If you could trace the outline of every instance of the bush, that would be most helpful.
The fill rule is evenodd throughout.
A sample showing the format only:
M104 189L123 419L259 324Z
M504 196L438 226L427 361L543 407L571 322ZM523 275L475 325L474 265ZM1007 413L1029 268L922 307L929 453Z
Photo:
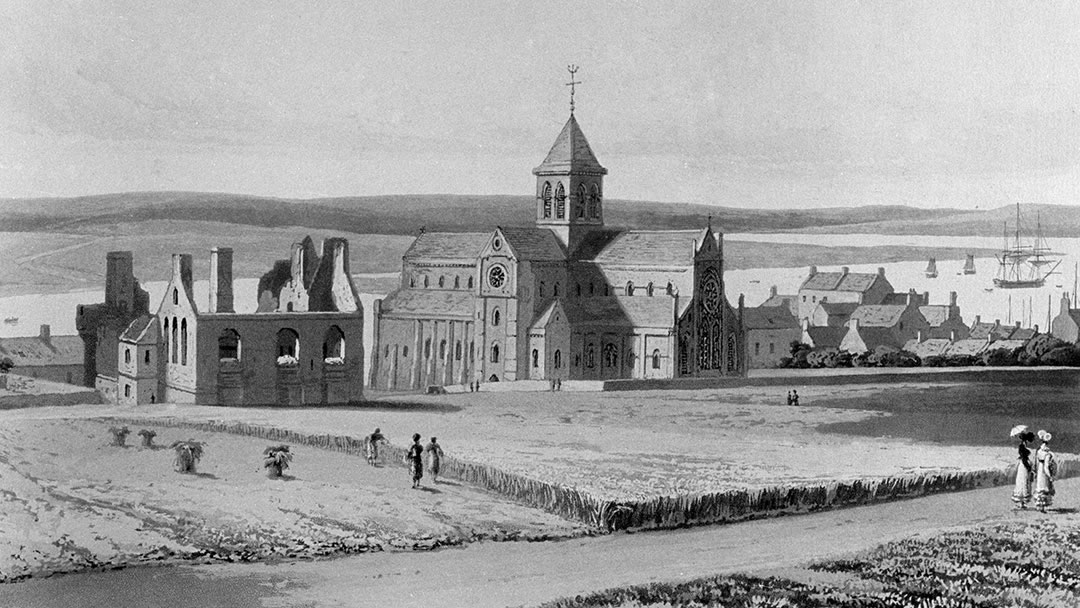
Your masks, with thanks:
M268 476L274 478L281 477L286 469L288 468L293 456L288 445L268 446L264 451L264 466L267 470Z
M175 450L176 454L174 465L177 472L194 474L196 471L196 465L203 455L205 443L199 442L190 439L186 441L178 441L173 443L170 447Z
M983 354L981 358L984 365L991 366L1014 366L1019 364L1018 357L1019 353L1023 348L1015 349L996 349Z
M108 430L113 438L112 445L122 447L126 445L126 438L130 433L130 429L126 426L121 427L110 427Z
M3 357L0 361L0 373L6 373L10 371L14 366L13 360L9 357Z
M1039 360L1040 364L1044 365L1065 366L1080 366L1080 353L1075 346L1065 344L1051 350L1042 355Z

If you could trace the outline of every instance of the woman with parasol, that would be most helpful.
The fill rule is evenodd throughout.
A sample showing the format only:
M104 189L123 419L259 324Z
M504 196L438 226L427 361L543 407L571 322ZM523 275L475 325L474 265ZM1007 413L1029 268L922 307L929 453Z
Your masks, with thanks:
M1050 450L1049 445L1052 435L1043 429L1036 434L1042 443L1036 453L1035 482L1035 505L1041 512L1045 512L1047 508L1052 504L1055 493L1054 480L1057 474L1057 464L1054 455Z
M1035 439L1035 435L1029 431L1027 425L1016 425L1010 432L1011 437L1019 440L1018 453L1018 463L1012 499L1019 509L1025 509L1032 496L1031 488L1033 476L1033 462L1030 449L1028 444Z

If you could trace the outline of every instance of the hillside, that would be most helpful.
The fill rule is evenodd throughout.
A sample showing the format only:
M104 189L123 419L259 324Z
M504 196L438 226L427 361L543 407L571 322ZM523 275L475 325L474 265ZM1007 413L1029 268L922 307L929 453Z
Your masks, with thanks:
M412 235L422 226L430 230L462 231L498 225L521 225L531 223L534 216L534 198L526 196L489 196L429 195L358 197L297 200L214 193L166 192L144 192L65 198L25 199L0 199L0 232L60 232L77 233L94 226L161 220L197 220L262 227L294 226L366 234ZM902 230L914 224L940 222L957 225L980 216L979 212L880 206L786 210L763 210L619 200L606 200L605 220L608 225L635 228L682 229L703 227L711 214L714 225L726 232L769 232L820 229L836 232L877 232L867 227L884 226L891 230ZM1080 212L1075 219L1080 226Z

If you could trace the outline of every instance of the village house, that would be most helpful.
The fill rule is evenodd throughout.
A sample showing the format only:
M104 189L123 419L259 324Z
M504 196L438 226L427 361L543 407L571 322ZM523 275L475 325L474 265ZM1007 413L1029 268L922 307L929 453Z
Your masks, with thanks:
M852 314L861 304L853 302L843 302L835 303L824 300L819 302L808 320L812 326L844 327L847 326Z
M49 325L40 325L38 336L0 338L0 359L9 358L13 364L13 373L20 375L63 383L81 385L85 382L83 342L78 335L53 336Z
M816 266L810 266L808 278L801 285L799 291L799 319L809 319L820 302L826 300L831 303L881 304L893 292L893 288L886 278L884 268L879 268L877 273L851 273L848 267L842 267L841 272L819 272Z
M919 307L920 312L929 326L928 338L945 338L951 340L962 340L968 337L970 330L963 321L957 301L957 293L955 291L949 293L949 303L945 305L937 305L925 304ZM927 293L925 302L930 301Z
M1072 308L1068 294L1063 294L1060 303L1060 307L1058 315L1053 318L1051 324L1050 332L1054 337L1066 342L1076 344L1080 339L1080 309Z
M840 344L840 349L855 354L875 350L882 346L898 350L910 339L922 339L929 331L929 326L919 310L921 298L913 293L908 293L907 304L893 304L861 305L852 312L848 324L848 330Z
M766 307L786 306L789 309L792 315L798 319L799 303L798 305L799 298L797 294L793 294L787 295L778 293L778 289L776 285L770 286L770 296L759 306Z
M791 342L800 340L802 332L798 321L787 306L763 306L744 309L743 319L749 353L749 367L754 368L775 367L782 358L789 356Z
M847 325L838 327L832 326L811 326L808 319L802 320L802 327L801 342L816 350L829 349L840 350L841 344L848 331Z
M699 230L623 230L604 227L603 180L608 171L598 161L572 112L543 162L533 170L536 180L534 225L525 227L495 227L487 231L459 234L422 231L404 256L399 288L374 305L375 327L371 385L383 390L414 390L432 386L531 379L623 379L740 376L747 370L746 339L742 323L742 297L737 308L730 304L724 287L723 238L710 224Z

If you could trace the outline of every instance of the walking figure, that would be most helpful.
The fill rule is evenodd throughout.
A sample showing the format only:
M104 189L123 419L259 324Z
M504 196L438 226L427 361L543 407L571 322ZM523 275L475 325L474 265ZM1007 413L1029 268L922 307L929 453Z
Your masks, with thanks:
M431 474L433 484L439 483L437 479L441 466L441 460L443 456L443 451L441 447L437 442L437 437L431 437L430 443L424 448L428 455L428 469Z
M1021 425L1013 428L1013 436L1019 439L1018 452L1018 463L1012 499L1019 509L1026 509L1027 503L1032 499L1032 483L1034 472L1032 452L1028 444L1035 440L1035 434L1026 430L1026 426Z
M1049 445L1052 435L1043 429L1036 434L1042 443L1036 454L1036 470L1034 499L1035 505L1040 511L1045 513L1048 507L1052 504L1055 493L1054 482L1057 472L1057 463L1054 455L1050 450Z
M799 396L797 392L797 390L793 390L792 393L792 405L797 406L799 405Z
M556 389L557 391L561 391L561 378L558 378L555 380L556 384Z
M412 488L416 488L420 487L420 481L423 475L423 448L420 444L421 435L418 433L413 434L413 444L404 457L404 463L409 466L410 474L412 481Z
M789 390L787 394L787 405L789 406L793 405L794 401L793 402L792 392Z
M379 428L376 428L373 433L366 438L365 445L365 452L367 463L371 466L375 466L378 459L378 443L387 441L385 437L381 432Z

